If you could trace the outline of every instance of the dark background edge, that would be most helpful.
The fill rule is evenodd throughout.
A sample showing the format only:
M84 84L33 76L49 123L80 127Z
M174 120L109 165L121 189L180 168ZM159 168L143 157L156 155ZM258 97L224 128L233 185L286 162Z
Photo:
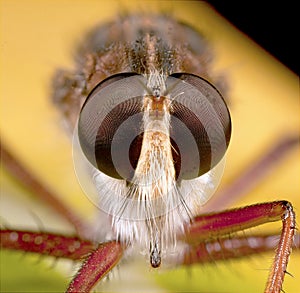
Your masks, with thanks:
M292 71L299 76L299 61L298 57L299 51L299 34L298 29L299 10L297 1L232 1L234 0L220 1L213 0L211 1L206 1L220 14L224 17L236 27L248 36Z

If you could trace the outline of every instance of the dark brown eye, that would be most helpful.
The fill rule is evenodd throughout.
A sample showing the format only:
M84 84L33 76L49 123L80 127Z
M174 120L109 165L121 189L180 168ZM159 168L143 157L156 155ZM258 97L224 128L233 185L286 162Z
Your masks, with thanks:
M225 153L229 143L231 134L231 124L230 115L225 102L219 92L207 81L195 75L184 73L176 73L167 78L167 87L170 91L171 98L173 97L170 135L177 145L176 147L180 152L174 152L173 157L175 164L176 174L182 179L191 179L199 176L209 171L221 160Z
M149 95L156 99L162 98L151 95L153 89L147 89L147 78L134 73L122 73L110 77L103 81L92 91L82 108L78 124L78 136L83 153L91 164L102 172L111 177L128 180L132 179L140 156L144 132L144 97ZM169 127L172 150L172 154L177 180L195 178L209 171L221 160L225 153L230 139L231 129L230 115L223 99L219 93L210 83L195 75L183 73L176 73L166 78L166 91L160 94L163 98L170 101L170 123Z
M109 176L120 179L127 179L132 177L138 160L141 147L141 135L142 107L143 97L145 90L145 78L134 73L122 73L110 77L100 83L91 93L82 108L78 124L78 134L81 147L89 162L101 171Z

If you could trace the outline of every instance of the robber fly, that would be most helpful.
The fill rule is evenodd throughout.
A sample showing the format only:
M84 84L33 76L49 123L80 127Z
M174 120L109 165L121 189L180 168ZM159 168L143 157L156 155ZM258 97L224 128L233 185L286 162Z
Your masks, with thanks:
M283 228L279 244L266 288L266 292L280 292L293 241L295 226L295 216L291 204L286 201L264 203L226 211L201 215L201 208L216 190L222 174L225 154L231 138L231 119L227 105L222 95L222 82L210 74L210 50L204 37L191 27L164 15L135 14L121 17L117 21L100 26L91 31L79 49L75 71L59 70L55 76L53 99L73 134L73 148L75 168L80 182L88 197L97 205L102 216L104 235L88 235L81 229L81 238L76 240L78 245L73 250L78 252L75 258L86 254L86 250L79 252L83 247L94 248L69 286L67 292L88 291L116 265L125 250L139 251L148 256L151 267L155 268L173 262L186 265L213 259L220 259L240 256L254 249L246 236L235 240L242 244L238 248L228 245L229 239L222 240L222 236L270 221L283 219ZM28 238L18 237L24 232L6 231L2 236L7 242L4 247L22 246L23 241L34 243L36 234L26 234ZM212 250L208 244L216 241L221 248L227 240L227 252L216 249ZM95 248L88 240L107 241ZM260 251L264 251L267 245L256 238ZM61 237L61 244L67 243L65 238ZM50 235L46 241L51 242ZM40 248L39 253L45 253Z
M230 139L231 127L229 111L223 98L216 88L205 79L212 79L207 74L207 65L203 56L207 50L204 39L193 29L164 16L134 15L97 29L91 32L81 51L82 55L78 72L72 75L62 72L57 75L54 99L72 128L76 130L80 146L92 169L91 173L97 186L96 196L100 199L95 203L111 217L111 225L116 239L128 245L138 243L142 250L149 250L151 266L156 267L160 266L162 254L167 255L176 245L177 234L182 234L187 224L199 213L199 209L208 199L216 187L215 179L217 171L213 170L225 154ZM81 157L77 160L85 160Z

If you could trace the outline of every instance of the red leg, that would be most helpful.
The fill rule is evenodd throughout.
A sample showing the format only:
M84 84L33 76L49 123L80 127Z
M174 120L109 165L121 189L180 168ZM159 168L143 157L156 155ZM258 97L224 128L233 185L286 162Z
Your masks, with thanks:
M90 241L81 239L77 237L69 237L61 235L49 233L41 232L40 233L36 232L13 230L0 230L1 241L0 242L1 248L15 250L38 253L44 255L65 258L76 260L82 259L96 248L95 244Z
M88 226L84 221L77 216L74 212L61 201L60 202L59 197L52 192L47 188L24 167L16 158L9 153L4 146L0 144L1 161L7 170L16 178L29 190L36 195L42 200L49 206L53 208L57 213L61 215L70 223L74 226L79 235L84 235Z
M81 268L76 275L68 287L67 292L90 292L97 282L107 275L107 274L119 261L122 256L123 250L119 242L112 241L99 245L97 249L86 259Z
M81 239L77 237L68 237L61 235L46 233L37 233L28 231L6 230L1 230L1 248L5 248L10 249L38 253L38 254L70 259L75 260L79 260L87 257L80 269L68 287L67 292L89 292L99 280L106 276L111 269L116 265L122 256L123 250L120 244L114 241L100 244L96 250L95 248L95 244L90 241Z
M240 236L232 237L226 237L208 241L202 242L196 245L190 245L186 251L183 260L180 261L179 265L190 265L196 263L206 263L215 262L221 260L225 260L241 258L246 257L251 255L255 255L267 252L274 252L278 244L279 239L279 235L275 234L267 234L263 235ZM300 249L300 235L296 234L294 238L293 248Z
M195 218L194 221L187 230L186 242L192 245L195 245L200 242L224 236L227 234L239 231L266 223L275 221L282 220L283 226L278 246L276 250L275 258L270 272L266 287L265 292L280 292L284 278L289 257L293 243L293 237L295 233L295 215L293 211L292 206L288 201L276 201L274 202L257 204L241 208L229 210L223 212L204 215Z

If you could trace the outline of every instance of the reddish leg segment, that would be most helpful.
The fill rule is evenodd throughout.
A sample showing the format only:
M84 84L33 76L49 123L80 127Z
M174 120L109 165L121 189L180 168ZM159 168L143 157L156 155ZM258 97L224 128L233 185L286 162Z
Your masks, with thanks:
M0 230L1 239L0 244L2 249L3 248L37 253L43 255L72 259L73 260L80 260L91 252L96 248L95 244L90 241L81 239L77 237L69 237L57 234L48 233L42 232L37 232L14 230Z
M46 233L39 233L27 231L7 230L1 230L1 248L5 248L10 249L37 253L43 255L79 260L87 257L80 269L68 287L67 292L89 292L94 287L96 283L109 273L109 272L119 261L122 256L123 249L119 243L114 241L100 244L96 250L95 248L95 244L87 240L83 240L77 237L68 237L61 235Z
M266 223L275 221L282 220L283 226L275 257L269 276L266 287L265 292L280 292L281 290L291 249L293 245L293 239L295 232L295 215L293 211L292 206L288 201L276 201L274 202L258 204L236 209L233 209L218 213L213 213L196 217L194 221L188 229L186 237L186 241L192 245L196 245L207 240L218 238L234 232L240 231Z
M220 238L213 240L202 242L196 245L190 245L186 251L183 260L178 265L190 265L196 263L207 263L216 262L220 260L224 260L236 259L267 252L274 252L278 244L279 238L280 236L276 234L266 234L262 235L258 235L226 237ZM293 248L300 249L300 235L296 234L294 238Z
M122 256L123 250L119 242L112 241L99 245L97 249L86 259L81 268L76 275L68 287L67 292L90 292L97 282L107 275L107 274L119 261Z

